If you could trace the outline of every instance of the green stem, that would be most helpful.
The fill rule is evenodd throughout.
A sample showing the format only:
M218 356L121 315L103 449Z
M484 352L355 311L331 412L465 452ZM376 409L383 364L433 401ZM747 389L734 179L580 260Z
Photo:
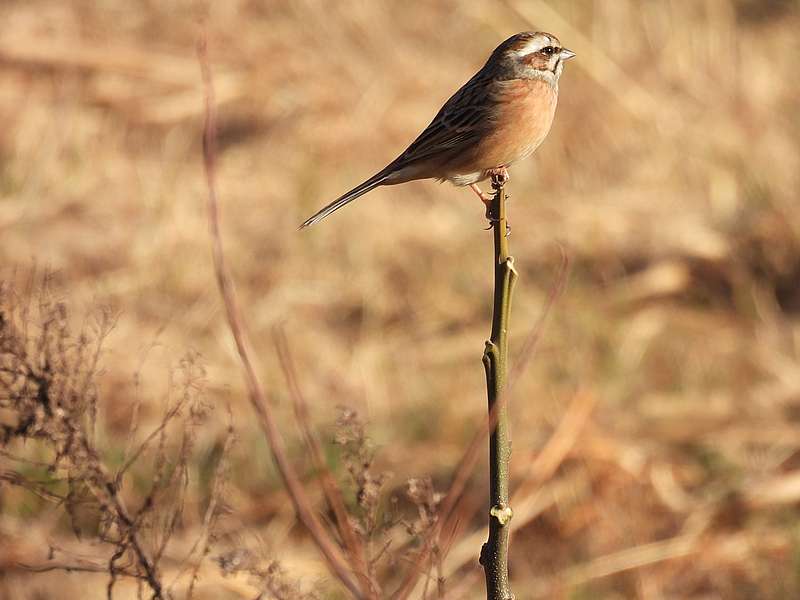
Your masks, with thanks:
M508 554L511 511L509 504L509 462L511 450L507 405L502 393L506 383L508 368L508 329L512 294L517 278L513 257L509 255L508 248L505 189L502 180L493 178L492 185L495 192L489 212L492 217L494 244L494 271L495 277L493 315L491 337L486 343L483 361L486 374L490 423L491 429L489 453L490 478L489 540L482 546L480 561L485 571L487 594L487 600L513 600L508 578Z

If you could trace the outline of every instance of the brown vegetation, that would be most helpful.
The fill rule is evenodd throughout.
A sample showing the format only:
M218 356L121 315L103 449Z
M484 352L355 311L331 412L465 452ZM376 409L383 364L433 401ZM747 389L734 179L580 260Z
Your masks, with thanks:
M175 597L205 598L344 597L290 504L250 405L215 283L207 230L201 144L203 97L195 50L201 20L206 23L219 109L218 183L227 260L254 348L255 363L294 467L325 527L337 522L315 480L321 465L307 444L312 435L330 470L380 585L393 590L431 527L465 449L484 420L485 394L480 358L491 312L491 237L484 230L483 208L470 192L425 182L378 190L307 233L295 232L302 218L394 157L502 38L521 29L550 29L579 55L565 70L555 128L537 155L512 171L510 215L518 271L511 353L518 356L549 298L566 252L572 264L568 284L512 393L512 582L519 598L783 598L800 596L796 564L800 485L797 338L800 262L800 153L799 7L796 1L711 0L702 2L378 2L62 2L35 0L0 4L0 259L3 270L0 373L0 598L106 598L111 570L114 598L133 597L157 575ZM476 556L485 537L485 468L478 466L422 575L430 597L478 598L483 583Z

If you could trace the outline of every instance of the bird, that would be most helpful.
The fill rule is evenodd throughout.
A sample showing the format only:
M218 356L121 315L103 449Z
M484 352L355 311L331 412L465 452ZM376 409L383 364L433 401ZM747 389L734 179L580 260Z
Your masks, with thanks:
M321 209L301 224L300 229L314 225L354 200L380 186L399 184L415 180L432 179L450 182L457 186L470 186L486 205L488 218L491 196L483 192L477 184L491 177L499 177L504 183L508 178L508 167L532 154L545 139L553 122L558 96L558 84L565 62L575 57L575 53L562 45L557 37L549 33L525 31L514 35L502 42L491 54L482 68L448 99L427 127L400 155L377 173Z

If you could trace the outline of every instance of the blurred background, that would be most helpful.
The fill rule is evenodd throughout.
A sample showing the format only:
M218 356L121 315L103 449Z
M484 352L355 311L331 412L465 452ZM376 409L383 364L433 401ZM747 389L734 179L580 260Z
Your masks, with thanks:
M98 384L97 441L108 461L118 460L139 397L142 436L158 425L184 355L202 364L204 399L211 412L198 431L189 461L186 501L176 539L189 544L201 525L228 420L223 404L232 406L235 430L222 516L194 591L198 598L254 598L260 589L251 576L222 572L224 553L246 546L265 561L279 559L287 581L322 598L343 597L292 512L248 402L211 268L200 141L203 101L194 43L205 22L220 114L219 183L227 254L258 356L258 368L274 403L295 463L314 489L271 338L275 324L284 326L315 426L345 487L349 476L335 443L343 406L363 418L377 479L383 479L381 511L408 511L407 480L430 478L436 491L446 492L460 456L485 415L485 379L480 361L492 314L491 240L480 203L470 191L428 181L379 189L308 231L295 230L304 218L396 157L504 38L521 30L548 30L579 55L564 69L555 124L542 148L511 171L510 242L521 275L512 315L512 355L539 318L566 252L571 262L566 289L552 310L536 353L517 384L512 401L514 520L511 567L513 587L518 598L792 598L800 596L800 206L797 195L800 182L800 3L794 0L617 1L551 0L377 2L304 0L203 2L4 0L0 6L0 266L5 283L22 287L33 269L52 271L54 293L68 308L76 329L98 303L120 314L104 345ZM63 510L22 487L0 482L0 598L104 598L108 575L54 571L33 575L18 566L45 561L54 545L84 556L109 557L90 537L77 538ZM460 524L441 567L448 598L481 598L483 586L477 555L485 534L486 464L481 460L464 494ZM40 460L36 444L16 441L7 452ZM114 597L136 597L135 583L120 581ZM387 530L395 549L405 543L398 525ZM4 453L2 470L21 468Z

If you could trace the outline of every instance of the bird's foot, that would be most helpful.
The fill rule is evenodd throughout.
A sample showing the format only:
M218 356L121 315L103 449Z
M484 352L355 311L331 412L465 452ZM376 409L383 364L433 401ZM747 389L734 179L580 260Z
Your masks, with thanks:
M486 217L489 222L489 226L483 229L486 231L491 230L500 220L491 216L488 212ZM512 231L510 226L506 221L506 229L505 236L506 238L510 237Z
M489 170L488 173L491 179L492 186L495 190L501 187L510 180L510 176L507 167L500 167L493 169Z
M485 206L485 215L487 219L491 222L493 221L492 214L492 203L494 199L494 195L483 192L477 184L470 184L470 188L475 192Z
M494 213L492 203L488 202L484 204L486 209L485 212L485 218L491 222L489 223L493 223L498 221Z
M478 185L473 183L474 184L470 184L470 188L474 191L484 204L488 206L493 200L493 195L483 192Z
M485 217L488 221L489 225L488 229L491 229L494 225L500 221L499 215L495 212L495 206L493 202L489 202L484 205L486 206Z
M476 193L485 206L485 217L489 222L489 226L485 229L490 231L500 219L494 214L493 207L494 194L488 194L482 191L477 184L470 184L470 188ZM503 168L491 170L489 173L492 181L493 188L496 189L505 184L510 178L507 170L504 166ZM506 238L510 235L511 230L510 226L506 223ZM507 194L506 199L510 198Z

